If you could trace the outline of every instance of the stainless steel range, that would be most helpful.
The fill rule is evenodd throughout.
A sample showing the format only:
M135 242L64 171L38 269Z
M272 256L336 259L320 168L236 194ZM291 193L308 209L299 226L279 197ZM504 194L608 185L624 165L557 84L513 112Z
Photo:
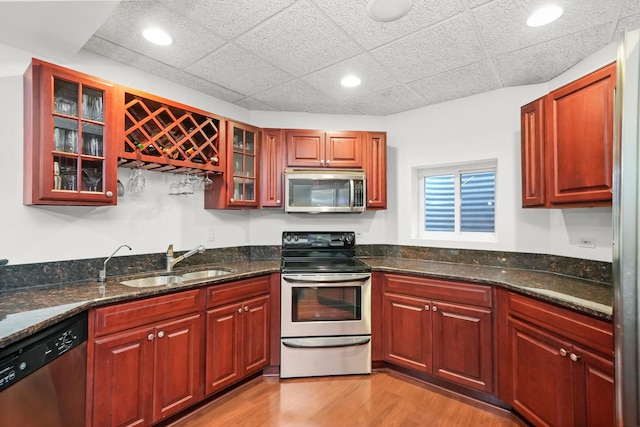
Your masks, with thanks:
M366 374L371 372L371 275L369 266L355 258L355 232L284 232L282 238L281 285L281 361L280 374L281 378L333 375Z

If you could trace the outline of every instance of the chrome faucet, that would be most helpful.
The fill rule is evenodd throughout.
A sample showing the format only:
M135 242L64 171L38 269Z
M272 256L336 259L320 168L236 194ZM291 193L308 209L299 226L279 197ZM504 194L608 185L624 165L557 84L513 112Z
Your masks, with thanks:
M200 245L195 248L176 258L174 258L173 244L170 244L167 250L166 255L166 272L172 272L173 268L176 264L193 255L197 253L203 253L206 249L204 245Z
M125 244L121 245L104 261L102 270L100 270L98 280L100 282L105 282L106 280L106 267L107 263L121 248L126 247L130 250L132 250L130 246L129 246Z

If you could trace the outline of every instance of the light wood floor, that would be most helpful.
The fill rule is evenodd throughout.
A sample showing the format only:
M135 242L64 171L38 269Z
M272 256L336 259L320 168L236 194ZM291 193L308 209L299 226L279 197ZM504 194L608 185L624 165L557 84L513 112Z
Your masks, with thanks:
M276 377L261 377L255 379L175 423L171 427L238 426L353 427L357 426L456 427L476 426L491 427L522 427L521 423L513 416L504 411L490 407L486 404L455 397L448 397L443 393L398 374L384 371L365 376L328 377L280 380Z

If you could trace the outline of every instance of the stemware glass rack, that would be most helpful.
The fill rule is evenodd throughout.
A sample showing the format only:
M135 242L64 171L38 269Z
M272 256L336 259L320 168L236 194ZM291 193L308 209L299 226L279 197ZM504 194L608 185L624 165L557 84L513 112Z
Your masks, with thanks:
M130 91L124 91L124 139L118 166L129 167L139 167L143 169L176 173L187 171L198 174L213 173L223 173L223 164L220 160L223 156L221 141L224 141L224 123L222 119L202 111L148 94Z

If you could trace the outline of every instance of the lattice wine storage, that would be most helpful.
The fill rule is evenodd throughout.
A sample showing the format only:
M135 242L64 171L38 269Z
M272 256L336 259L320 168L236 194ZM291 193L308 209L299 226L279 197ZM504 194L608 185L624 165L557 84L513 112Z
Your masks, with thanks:
M224 163L221 159L224 153L219 150L224 146L224 120L208 113L166 100L136 93L125 92L124 97L125 105L124 114L125 127L124 144L120 157L119 165L127 167L139 166L145 169L161 171L179 172L183 170L192 169L211 172L222 172Z

